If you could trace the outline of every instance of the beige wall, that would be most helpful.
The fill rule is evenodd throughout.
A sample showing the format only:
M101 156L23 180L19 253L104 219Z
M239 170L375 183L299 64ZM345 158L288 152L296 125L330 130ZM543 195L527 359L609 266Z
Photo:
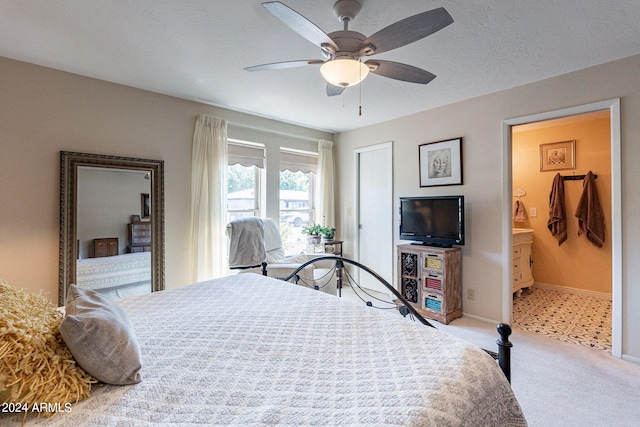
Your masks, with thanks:
M534 229L533 258L533 272L536 283L572 288L602 293L611 294L612 261L611 256L611 186L610 119L605 118L528 129L529 125L519 126L528 130L518 131L517 127L513 129L512 145L513 172L512 170L513 190L520 188L526 191L526 195L520 198L529 213L532 207L537 210L537 217L528 216L527 222L513 224L517 227ZM574 213L583 190L583 181L564 181L568 239L560 247L547 228L550 186L557 172L562 175L585 174L589 171L598 175L596 186L605 217L605 243L602 248L597 248L584 237L578 237L578 221ZM576 153L576 170L540 171L540 144L544 144L575 139Z
M99 238L118 237L119 254L128 253L129 235L128 225L131 221L131 214L142 215L142 210L141 193L149 194L151 190L151 181L144 178L145 174L141 172L126 172L103 168L89 168L83 167L78 170L76 231L79 244L79 253L81 258L94 257L94 239Z
M509 154L502 151L502 122L507 119L522 117L618 97L621 101L622 153L622 251L622 354L640 361L640 336L636 327L640 322L640 265L636 260L640 247L640 191L636 185L640 178L640 170L637 166L640 152L640 55L511 89L426 111L410 116L340 134L337 141L340 190L338 226L344 239L354 239L354 187L353 149L393 140L394 152L394 224L398 222L397 211L398 196L463 193L467 210L467 242L463 249L463 310L466 314L488 319L501 320L503 294L507 288L503 282L502 224L512 219L502 217L503 206L512 204L512 198L503 201L503 188L509 184L510 176L503 176L503 161ZM418 172L418 146L423 143L463 136L464 186L420 188ZM468 288L475 288L475 301L466 298ZM428 96L428 90L420 90L421 96Z
M59 150L77 151L165 160L166 181L166 277L169 288L188 283L190 149L196 115L201 112L275 131L333 140L332 135L230 111L0 58L0 249L0 277L15 285L42 292L55 302L57 297L59 208ZM463 310L470 315L497 320L501 317L503 258L501 224L511 218L502 218L502 207L513 200L503 200L502 189L510 180L501 174L503 158L501 124L503 120L617 97L621 97L623 218L622 353L640 361L640 336L636 327L640 322L640 265L635 259L640 250L640 191L635 184L640 181L640 120L640 55L577 72L435 109L339 135L336 146L339 193L337 223L341 238L353 243L354 205L353 149L394 140L394 196L396 207L398 196L459 193L464 194L467 207L467 243L463 250L463 289L475 288L475 301L463 300ZM464 186L419 188L417 151L419 144L463 136ZM277 150L270 144L267 154L275 158ZM352 243L344 247L352 252ZM394 208L394 223L398 219Z
M278 163L279 144L308 150L318 146L311 139L333 140L333 135L283 123L57 71L0 57L0 216L0 278L16 286L41 292L53 301L57 301L58 285L59 199L59 151L72 151L165 160L166 287L182 286L190 282L188 269L191 145L197 113L210 114L243 126L230 126L229 136L244 139L259 138L267 144L268 161ZM269 177L268 189L278 191L277 177ZM306 141L277 135L288 134L312 138ZM247 129L244 125L277 132L268 133ZM277 201L266 212L271 215L278 212Z

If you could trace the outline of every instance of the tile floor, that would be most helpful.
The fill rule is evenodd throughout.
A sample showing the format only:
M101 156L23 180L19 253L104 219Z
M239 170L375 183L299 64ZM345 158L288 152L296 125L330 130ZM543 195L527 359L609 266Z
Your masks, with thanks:
M534 287L523 292L521 296L514 296L513 305L513 326L528 331L591 348L609 351L611 350L611 331L612 317L611 301L583 295L560 292L555 290Z

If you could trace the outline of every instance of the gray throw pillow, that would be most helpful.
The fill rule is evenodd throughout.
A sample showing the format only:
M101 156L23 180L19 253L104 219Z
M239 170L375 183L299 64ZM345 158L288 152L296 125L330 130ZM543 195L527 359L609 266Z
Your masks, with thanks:
M67 296L66 316L60 326L61 335L79 366L91 375L100 381L109 384L123 385L141 382L141 372L142 365L140 348L132 325L128 316L122 307L112 300L92 290L83 289L73 284L69 288Z

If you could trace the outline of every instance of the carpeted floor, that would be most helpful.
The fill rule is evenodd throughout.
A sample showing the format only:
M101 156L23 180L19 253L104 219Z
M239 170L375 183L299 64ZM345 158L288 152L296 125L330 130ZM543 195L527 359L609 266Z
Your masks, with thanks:
M595 351L587 347L547 337L516 328L511 337L512 387L531 427L574 427L578 426L601 427L630 427L640 425L640 407L637 403L640 390L640 365L613 357L608 351ZM496 349L496 326L463 316L447 325L436 325L439 329L487 349Z
M544 307L538 310L549 309L556 319L564 318L567 339L550 339L543 335L525 330L521 327L515 328L511 337L512 387L531 427L557 426L562 427L586 426L593 427L624 427L639 426L640 408L637 402L640 391L640 365L613 357L609 351L593 351L590 343L596 342L589 338L580 340L574 337L594 335L583 331L607 329L596 336L608 335L609 349L611 340L611 303L601 305L602 300L590 301L590 297L569 298L565 295L547 295L536 300ZM436 328L486 349L497 350L496 341L498 337L495 325L464 316L446 325L436 323ZM578 321L581 313L594 313L601 309L603 314L592 321ZM342 295L347 298L356 298L352 290L346 286ZM581 329L580 324L596 324L594 328ZM536 299L522 298L534 307ZM548 321L546 328L552 331L562 329L559 327L553 328ZM556 338L564 334L557 332ZM606 326L598 327L603 321Z
M611 330L612 320L611 301L583 295L561 292L549 289L535 287L524 290L521 296L514 296L513 305L513 319L512 326L538 334L596 349L611 351Z

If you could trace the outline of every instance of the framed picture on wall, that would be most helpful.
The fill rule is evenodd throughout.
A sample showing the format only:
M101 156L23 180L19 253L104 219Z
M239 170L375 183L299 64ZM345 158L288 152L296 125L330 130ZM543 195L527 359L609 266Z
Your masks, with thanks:
M422 144L419 148L420 187L440 186L449 185L460 185L463 183L462 164L462 137L453 139Z
M144 218L149 218L150 216L150 200L149 193L141 193L141 217Z
M540 145L540 171L553 171L567 169L575 169L575 140L566 141L543 144Z

